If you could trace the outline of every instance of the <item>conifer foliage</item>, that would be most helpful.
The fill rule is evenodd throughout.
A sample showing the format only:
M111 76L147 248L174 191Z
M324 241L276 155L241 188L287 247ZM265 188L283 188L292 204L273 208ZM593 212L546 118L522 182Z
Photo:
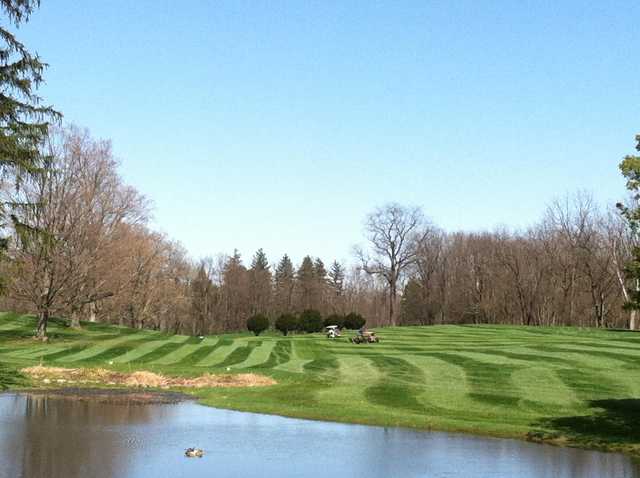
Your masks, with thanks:
M23 174L34 174L43 166L39 148L47 134L50 122L61 115L48 106L42 106L42 99L35 92L43 81L43 74L46 67L38 55L32 53L6 28L0 25L0 168L3 174L16 174L19 180ZM0 0L0 9L4 15L5 20L17 27L28 20L33 11L39 6L39 0Z
M46 168L46 158L40 153L43 142L47 136L50 122L61 116L52 107L42 105L42 98L37 95L36 91L43 81L43 75L46 65L37 54L31 53L6 26L18 27L28 21L29 17L40 4L39 0L0 0L0 12L4 21L0 26L0 176L7 179L17 187L24 181ZM18 232L23 234L35 232L20 218L6 209L7 202L3 201L0 204L0 226L12 222ZM0 237L0 254L5 256L9 242L6 237ZM0 278L0 287L5 288L5 278Z

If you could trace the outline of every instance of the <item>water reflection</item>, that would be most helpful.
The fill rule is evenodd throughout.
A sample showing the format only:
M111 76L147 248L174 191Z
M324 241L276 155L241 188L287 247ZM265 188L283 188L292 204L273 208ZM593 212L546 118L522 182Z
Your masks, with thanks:
M136 404L121 403L117 407L89 401L79 401L41 396L14 396L0 396L0 476L15 477L66 477L87 476L88 470L99 469L102 476L125 476L127 463L121 459L129 453L131 445L130 439L113 439L109 429L142 425L161 418L158 414L159 410Z
M598 478L603 477L640 478L639 468L624 456L550 447L509 440L498 440L440 433L423 433L400 429L389 429L297 420L205 408L192 403L173 405L110 404L42 396L0 395L0 478L15 478L190 477L327 477L514 477ZM207 453L203 459L186 459L181 454L189 446L203 447Z

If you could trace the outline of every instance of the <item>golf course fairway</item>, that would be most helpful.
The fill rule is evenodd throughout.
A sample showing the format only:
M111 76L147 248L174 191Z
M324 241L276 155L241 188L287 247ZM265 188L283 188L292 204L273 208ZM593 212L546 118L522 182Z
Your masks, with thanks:
M67 327L65 321L53 320L49 328L50 340L46 343L32 339L36 319L6 312L0 316L0 390L52 387L60 384L36 382L19 370L37 364L69 368L97 367L122 372L145 370L165 375L190 377L210 373L255 373L273 378L277 385L246 388L203 388L186 390L205 404L225 408L323 420L450 431L513 438L624 452L640 457L640 333L592 329L470 325L383 328L376 330L381 343L356 345L349 342L350 330L334 341L319 334L283 336L272 333L256 337L248 334L209 336L202 338L86 323L78 330Z

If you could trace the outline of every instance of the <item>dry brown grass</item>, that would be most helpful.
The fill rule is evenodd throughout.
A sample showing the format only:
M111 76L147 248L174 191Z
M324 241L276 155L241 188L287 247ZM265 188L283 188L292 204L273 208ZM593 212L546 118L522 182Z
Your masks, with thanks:
M195 378L187 379L177 379L180 383L175 386L191 388L222 387L244 387L267 386L277 384L274 380L268 377L251 373L243 374L225 374L221 375L207 374Z
M152 372L142 371L137 371L126 375L122 380L123 384L129 387L144 387L165 388L169 388L169 379L161 375Z
M22 372L34 379L46 384L54 383L58 385L63 384L97 384L118 385L135 388L202 388L225 387L246 387L267 386L277 384L274 380L268 377L250 373L244 374L207 374L194 378L168 377L148 371L138 371L130 373L126 373L97 368L70 368L50 367L39 365L22 369Z

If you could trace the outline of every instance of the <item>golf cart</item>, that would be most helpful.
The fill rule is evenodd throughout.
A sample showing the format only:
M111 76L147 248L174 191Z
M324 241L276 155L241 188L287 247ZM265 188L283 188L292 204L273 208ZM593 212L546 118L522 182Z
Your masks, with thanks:
M376 336L375 332L369 331L365 329L359 329L357 335L351 338L351 342L355 344L366 343L378 343L379 341L378 337Z
M326 334L327 338L334 339L341 336L340 331L339 326L335 325L325 326L326 332Z

